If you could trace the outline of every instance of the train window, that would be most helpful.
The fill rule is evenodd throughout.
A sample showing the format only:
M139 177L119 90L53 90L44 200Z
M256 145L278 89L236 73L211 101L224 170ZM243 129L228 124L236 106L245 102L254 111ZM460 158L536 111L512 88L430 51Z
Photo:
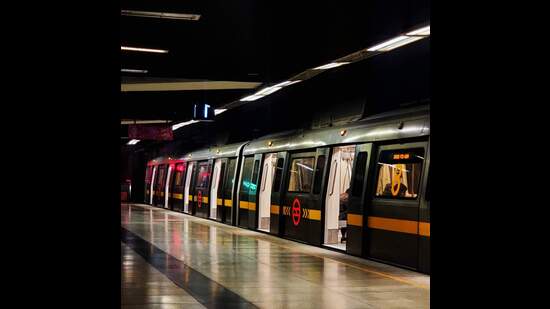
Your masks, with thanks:
M308 193L311 191L311 187L313 178L313 170L315 158L313 157L306 158L296 158L291 161L291 165L289 170L290 174L289 186L288 187L288 192Z
M315 194L319 194L321 189L322 179L323 174L325 166L325 155L320 155L317 160L317 163L315 171L315 176L313 193Z
M200 162L198 165L198 169L196 181L196 187L199 188L207 188L209 183L210 175L209 166L208 162Z
M224 162L222 162L220 171L219 172L219 183L217 188L217 192L218 198L221 198L222 190L222 185L221 185L223 182L225 174L224 172L225 172L226 163Z
M151 182L152 172L152 166L148 166L146 170L146 183L150 183Z
M279 192L281 184L282 179L282 175L284 166L284 159L282 158L278 158L277 160L275 172L274 177L274 181L273 185L272 192Z
M159 172L158 176L156 180L157 180L157 185L162 186L164 180L165 174L165 167L163 166L159 168Z
M376 197L410 199L416 199L418 195L418 191L424 158L424 148L413 148L407 149L389 150L381 151L378 163L378 173Z
M234 159L229 159L228 164L226 178L223 185L224 185L224 198L227 199L231 199L232 197L232 190L234 181L234 177L237 159L232 158Z
M352 195L356 197L360 197L361 195L364 183L364 179L366 170L366 165L368 156L368 152L361 152L358 154L356 166L355 177L352 191Z
M241 192L240 200L248 201L247 200L249 199L246 198L249 191L253 189L255 190L256 185L251 181L251 176L254 162L254 158L252 157L246 157L244 161L243 166L241 178L242 180L240 188L240 194Z
M177 164L176 166L175 183L176 186L181 186L182 183L184 170L185 168L183 164Z

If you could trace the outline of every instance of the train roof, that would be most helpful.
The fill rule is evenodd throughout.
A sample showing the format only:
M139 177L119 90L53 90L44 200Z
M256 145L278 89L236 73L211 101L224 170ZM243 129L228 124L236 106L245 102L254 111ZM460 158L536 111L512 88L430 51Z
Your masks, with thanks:
M336 144L364 143L369 142L398 139L422 136L428 136L430 128L429 115L429 105L421 106L393 111L370 116L358 121L336 126L321 129L288 131L278 134L273 134L256 139L250 142L245 146L243 151L244 155L259 153L273 152L295 150L319 147Z

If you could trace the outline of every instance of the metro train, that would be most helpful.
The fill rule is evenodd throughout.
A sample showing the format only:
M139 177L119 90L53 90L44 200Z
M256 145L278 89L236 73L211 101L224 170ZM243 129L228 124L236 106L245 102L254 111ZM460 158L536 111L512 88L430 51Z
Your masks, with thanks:
M146 172L146 203L156 206L313 245L318 246L430 274L430 191L429 187L430 145L429 105L375 115L349 124L319 129L290 131L262 137L251 141L198 150L178 157L160 157L148 162Z

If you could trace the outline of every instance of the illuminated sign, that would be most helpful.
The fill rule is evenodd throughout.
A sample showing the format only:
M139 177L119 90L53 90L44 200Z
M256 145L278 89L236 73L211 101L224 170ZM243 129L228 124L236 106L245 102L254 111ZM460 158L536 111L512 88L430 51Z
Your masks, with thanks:
M294 226L297 226L299 224L301 216L301 206L299 201L298 198L295 198L292 204L292 211L291 213L292 219Z
M394 160L398 160L409 159L410 158L410 154L408 153L402 153L400 154L393 154L393 158Z
M214 110L210 105L206 104L195 104L193 108L193 120L200 121L214 121L215 114Z

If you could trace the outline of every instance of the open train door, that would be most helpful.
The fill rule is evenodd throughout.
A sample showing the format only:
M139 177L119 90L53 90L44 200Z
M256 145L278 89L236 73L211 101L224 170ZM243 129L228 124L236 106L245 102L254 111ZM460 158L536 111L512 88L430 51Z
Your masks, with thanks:
M280 152L278 153L268 153L264 155L261 172L260 185L258 201L258 230L270 233L276 235L279 233L279 222L280 208L281 184L285 160L288 152Z
M227 164L227 158L219 158L214 161L214 165L213 169L212 176L209 200L210 206L210 218L221 222L223 214L223 199L224 201L223 190Z

